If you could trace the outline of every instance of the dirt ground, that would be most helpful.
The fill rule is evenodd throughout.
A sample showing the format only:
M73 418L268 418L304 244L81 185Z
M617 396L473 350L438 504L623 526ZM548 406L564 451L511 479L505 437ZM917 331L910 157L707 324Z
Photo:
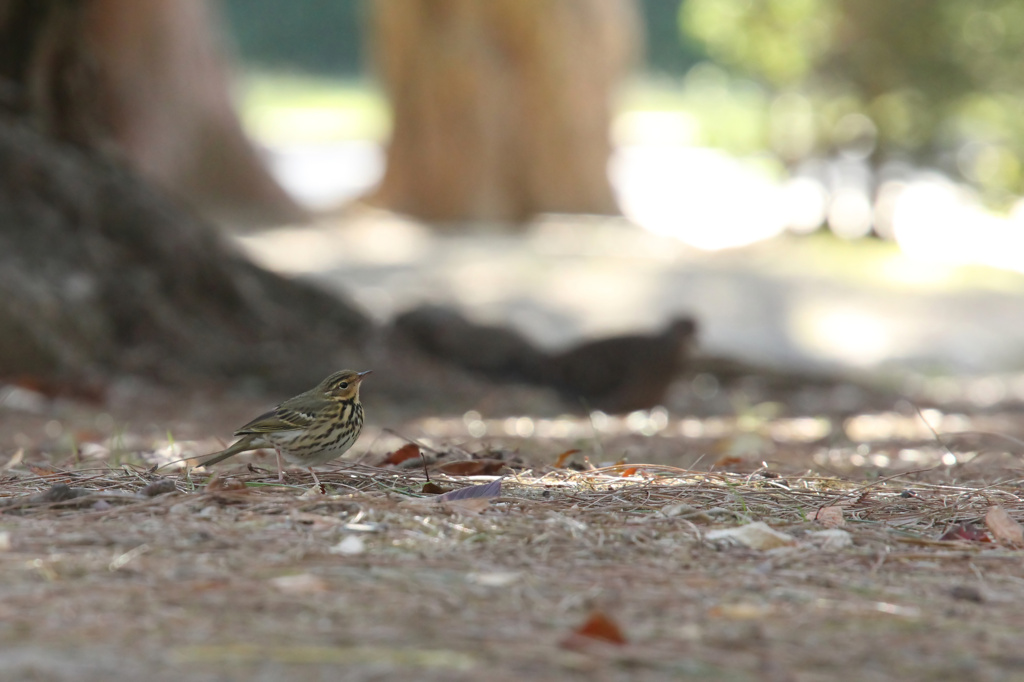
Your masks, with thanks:
M735 389L700 409L688 394L707 390L691 379L668 409L622 416L522 416L507 412L417 415L379 402L369 385L364 397L369 422L350 462L321 467L326 496L298 469L278 486L271 455L244 456L216 467L220 475L171 467L152 473L153 465L217 450L234 428L269 406L267 396L177 392L125 384L98 402L6 389L0 408L0 665L3 680L680 680L1024 680L1024 551L1015 540L1024 511L1021 495L1022 407L1006 400L981 407L939 405L921 411L887 394L849 398L849 386L778 396ZM500 494L445 501L423 491L427 476L441 491L501 481ZM396 465L383 460L411 440L424 455ZM472 476L447 475L441 468L468 459Z

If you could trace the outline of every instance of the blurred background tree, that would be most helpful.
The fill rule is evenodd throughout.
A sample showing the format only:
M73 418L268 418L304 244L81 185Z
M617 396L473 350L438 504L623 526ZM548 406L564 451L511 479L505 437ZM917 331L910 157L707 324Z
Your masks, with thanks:
M612 98L633 56L637 38L635 8L631 0L588 0L584 2L537 0L380 0L370 4L374 63L391 106L393 122L384 175L370 201L388 208L436 223L494 221L522 224L537 214L550 212L611 214L618 213L606 169L611 151Z
M274 274L250 263L182 201L256 207L278 220L302 213L271 176L242 129L228 91L228 79L217 21L204 2L97 0L0 0L0 374L92 378L110 371L142 372L172 380L200 380L218 376L257 375L291 389L311 382L337 364L334 356L343 345L351 356L370 327L369 319L339 298Z
M679 20L682 33L702 42L711 58L729 68L754 76L779 95L770 114L771 143L775 151L790 162L809 155L840 152L869 156L876 165L899 158L936 166L972 182L997 202L1022 191L1020 160L1024 154L1024 81L1018 65L1024 42L1024 5L1006 0L908 0L901 2L878 0L688 0L680 5Z
M382 0L305 0L288 3L260 0L131 3L126 0L0 0L2 99L12 149L54 152L34 159L43 169L62 153L85 155L80 178L57 182L65 190L89 177L88 168L126 160L150 182L195 206L248 208L277 223L304 216L297 203L277 186L281 160L292 152L252 126L268 108L283 109L317 89L336 94L315 120L336 122L351 118L339 101L354 102L375 122L356 131L383 159L380 185L360 188L383 205L432 221L524 222L543 212L613 213L629 188L607 173L638 147L673 146L668 154L633 155L634 186L657 184L664 233L719 230L718 216L737 206L751 211L731 214L738 225L773 212L788 180L817 168L818 192L841 204L829 180L855 165L864 234L873 227L876 193L896 165L966 179L996 206L1010 206L1022 189L1024 87L1016 65L1024 33L1024 14L1011 2L839 0ZM10 206L44 205L45 193L14 164L6 167ZM730 191L700 196L709 167L728 156ZM323 146L308 118L281 118L276 131ZM230 259L210 241L196 237L209 276ZM245 74L240 107L232 98L231 34ZM756 165L763 194L757 201L739 176ZM648 60L624 89L618 86L642 49ZM66 214L96 227L116 222L68 208ZM162 329L117 323L121 337ZM788 226L773 213L770 236ZM325 164L305 176L339 173ZM228 282L209 290L242 290L242 284ZM808 220L809 230L823 224L821 211ZM704 212L681 211L704 200ZM177 248L167 236L165 258ZM168 262L167 282L179 276ZM659 230L626 212L641 227ZM148 315L141 298L137 318Z
M601 23L622 47L601 43L603 34L589 29L586 38L618 54L632 33L645 35L641 71L649 80L661 78L661 91L684 90L708 99L709 66L724 68L725 82L735 103L757 120L757 129L749 132L732 113L690 100L683 102L702 122L700 142L746 154L767 149L792 166L803 160L839 154L865 157L876 169L893 160L935 166L978 187L991 202L1004 203L1024 188L1019 160L1024 156L1024 117L1018 115L1024 101L1024 81L1015 65L1024 41L1024 8L1007 0L909 0L897 3L875 0L642 0L634 5L639 32L621 25L635 19L606 13ZM397 10L384 3L305 1L283 14L271 0L226 0L226 12L244 61L256 67L353 78L366 74L367 55L413 48L380 32L385 24L366 16L403 15L411 22L418 11L416 2ZM410 146L404 131L412 109L405 103L394 110L399 151ZM567 43L579 42L584 36L570 37L568 24L557 29ZM381 73L385 83L394 78L394 58ZM438 121L438 134L455 136L463 126L444 133ZM576 116L583 116L591 107L576 106ZM588 9L597 20L601 2ZM604 69L618 70L613 55ZM385 184L402 184L391 174ZM422 24L421 41L430 34ZM554 26L554 14L543 24Z

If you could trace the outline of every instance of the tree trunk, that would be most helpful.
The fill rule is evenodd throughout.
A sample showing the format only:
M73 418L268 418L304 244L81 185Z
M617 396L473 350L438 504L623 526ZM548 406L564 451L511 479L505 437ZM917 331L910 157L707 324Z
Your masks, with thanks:
M374 51L379 73L392 103L394 122L383 181L370 200L391 209L436 222L481 221L521 222L541 212L618 214L607 172L612 93L635 52L639 26L633 0L378 0L370 5Z
M280 388L304 389L341 365L363 366L362 344L372 329L366 315L334 297L259 269L226 247L215 230L103 152L105 121L95 95L105 92L102 69L95 68L85 32L91 3L72 0L0 0L0 239L0 375L77 376L114 371L146 372L171 380L207 379L241 374L260 375Z
M292 221L305 217L302 210L269 173L240 124L230 93L229 67L221 45L222 35L217 16L206 0L87 0L84 6L84 35L100 77L98 98L114 140L141 174L204 211L262 223Z

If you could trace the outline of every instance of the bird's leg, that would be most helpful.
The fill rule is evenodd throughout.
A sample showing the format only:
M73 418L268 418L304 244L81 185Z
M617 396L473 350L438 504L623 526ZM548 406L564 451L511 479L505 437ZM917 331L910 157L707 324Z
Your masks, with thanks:
M325 488L318 478L313 468L314 467L307 467L314 481L315 487L318 488L320 493L326 495L326 490Z
M284 473L283 462L281 454L279 449L275 448L276 459L277 463L278 471L278 479L279 483L284 482Z

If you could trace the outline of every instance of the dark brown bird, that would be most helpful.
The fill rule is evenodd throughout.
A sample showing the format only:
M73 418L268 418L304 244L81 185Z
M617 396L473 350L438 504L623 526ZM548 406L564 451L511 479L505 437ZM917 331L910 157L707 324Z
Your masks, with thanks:
M664 403L666 392L671 383L685 368L696 338L697 326L693 318L676 318L661 333L650 335L628 335L611 337L583 343L567 351L551 356L545 366L545 374L550 382L566 399L578 403L585 409L596 409L612 413L620 413L650 408Z

